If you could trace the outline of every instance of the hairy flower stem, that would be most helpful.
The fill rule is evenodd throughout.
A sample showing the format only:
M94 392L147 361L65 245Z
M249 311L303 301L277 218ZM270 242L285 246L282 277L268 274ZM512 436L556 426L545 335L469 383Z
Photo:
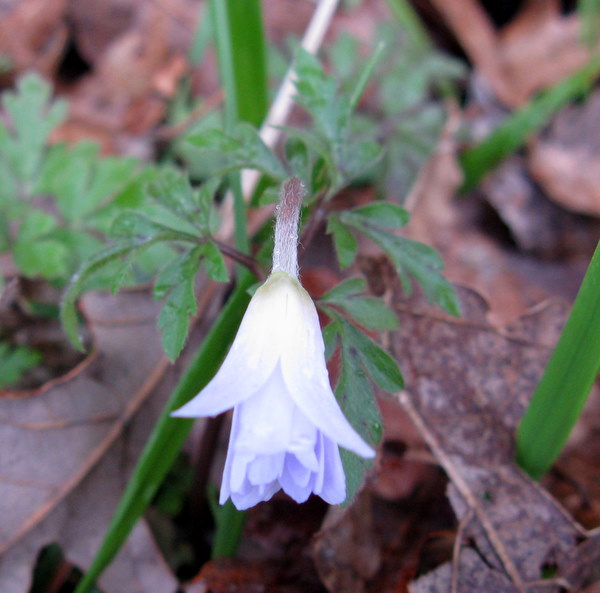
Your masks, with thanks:
M297 279L298 275L298 227L301 207L305 191L303 184L300 179L294 177L285 182L282 188L280 200L276 213L276 217L272 272L282 271Z

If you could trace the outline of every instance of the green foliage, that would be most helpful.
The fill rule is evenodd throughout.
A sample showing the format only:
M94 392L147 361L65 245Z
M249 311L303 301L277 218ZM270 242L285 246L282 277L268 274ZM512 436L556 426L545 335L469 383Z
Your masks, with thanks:
M221 175L246 168L254 168L276 181L281 182L286 176L286 172L279 160L260 138L257 129L246 123L240 123L234 129L232 135L218 129L212 129L201 133L188 136L188 141L199 150L200 155L206 154L209 159L214 159L215 166L212 171L212 175Z
M215 35L221 80L226 94L226 128L236 121L246 121L256 126L260 125L268 109L268 94L265 40L264 36L261 11L261 4L259 0L212 0L210 4Z
M154 297L165 300L158 318L158 326L161 331L164 349L170 359L175 361L184 345L188 334L190 318L196 313L195 280L199 269L203 264L209 277L218 282L228 281L228 273L220 250L210 237L216 219L213 213L213 198L219 184L219 178L210 180L198 189L192 188L186 175L172 168L165 168L157 173L144 188L144 210L124 209L115 216L111 231L117 242L99 251L86 260L65 291L60 315L67 335L76 346L82 347L77 332L76 300L99 273L103 273L105 282L116 290L121 286L140 255L155 246L168 247L166 259L154 282Z
M517 430L516 449L517 461L532 477L539 479L548 470L563 448L581 412L600 369L600 242L597 247L560 338Z
M395 314L379 299L373 297L357 296L366 290L366 282L361 278L352 278L341 283L320 298L320 302L338 307L361 326L368 330L380 331L396 329L399 325Z
M364 326L364 315L357 303L366 304L367 310L377 301L376 309L381 313L385 309L385 314L375 322L379 329L393 329L398 326L396 317L380 300L355 296L364 290L364 280L357 278L353 278L341 284L325 295L320 302L320 306L333 321L323 330L328 359L339 347L341 367L335 392L344 414L363 438L372 445L377 445L382 435L382 422L369 378L380 388L389 392L395 392L402 389L403 381L401 373L395 360L373 340L333 309L330 305L335 305ZM341 451L347 478L347 501L351 500L361 483L366 469L371 465L371 461L362 458L348 451ZM367 315L366 320L372 320L371 315ZM361 311L357 317L356 310Z
M8 387L17 383L27 371L36 366L41 361L41 355L37 352L26 347L19 346L15 347L5 341L0 341L0 369L2 369L0 376L0 389Z
M142 175L141 167L135 159L124 157L100 158L97 145L82 143L71 148L61 145L49 145L49 136L66 115L66 104L62 101L51 101L51 88L40 76L31 73L25 75L18 81L16 91L3 94L2 104L8 116L8 123L0 123L0 249L11 252L18 271L29 278L40 278L64 284L81 262L100 248L105 231L118 203Z
M111 521L101 547L77 588L75 593L90 593L93 583L116 555L134 526L152 500L181 449L193 425L193 420L171 418L170 413L188 401L207 384L222 361L238 327L249 300L247 290L254 278L248 274L243 274L238 285L205 338L201 347L172 394L160 417L144 450Z
M362 278L351 278L341 283L320 298L319 305L332 321L323 331L326 348L326 357L330 359L339 348L341 367L335 393L346 416L363 438L372 445L377 445L382 435L382 421L377 407L369 378L380 388L389 392L395 392L403 388L403 380L396 361L373 340L336 310L353 319L361 327L370 330L393 330L399 325L396 316L381 300L361 295L367 286ZM351 500L361 484L365 470L370 466L371 462L348 451L341 451L347 478L347 501Z
M14 177L15 184L22 184L25 191L34 183L46 151L48 138L55 127L63 121L68 107L64 101L50 102L51 88L40 76L30 72L19 79L15 92L8 92L3 95L2 104L10 119L10 128L0 125L0 151Z
M297 53L295 64L297 76L296 88L298 93L296 99L311 116L314 123L314 129L309 131L286 128L288 134L314 151L322 159L325 171L321 178L327 183L329 196L335 194L344 186L375 165L382 155L382 149L376 142L355 137L351 123L351 117L353 109L352 96L348 93L340 91L334 77L325 74L323 67L314 56L301 49ZM318 180L313 178L304 178L310 193L320 189Z
M387 0L398 22L391 21L380 26L375 36L378 44L373 55L377 57L375 78L379 84L371 85L367 108L360 118L354 117L351 125L356 135L359 125L370 137L376 137L385 150L376 167L370 171L369 182L377 186L381 194L390 199L402 202L413 184L417 173L434 149L445 119L444 105L436 98L441 94L452 93L452 83L464 77L465 70L462 64L434 49L409 2L402 0ZM349 90L355 80L360 78L362 62L358 45L346 34L341 34L329 49L328 56L334 71L344 73L343 87Z
M163 346L168 357L173 361L182 349L189 330L189 318L197 313L196 300L194 289L194 283L196 275L200 266L201 258L200 248L196 246L174 260L157 276L154 286L154 295L157 299L166 298L158 318L158 326L162 333Z
M297 101L309 114L313 122L312 128L306 129L284 128L288 136L284 149L285 163L271 150L264 145L255 128L245 123L240 123L228 132L215 128L194 130L185 137L192 150L186 150L184 157L196 168L198 160L211 163L211 173L220 175L246 168L257 169L271 181L262 188L264 192L293 174L303 180L310 196L325 195L329 198L376 164L382 155L381 146L372 140L364 140L356 136L351 115L355 105L354 93L341 91L333 77L325 74L324 69L316 58L299 48L296 56L297 88ZM359 81L358 90L364 86L365 81Z
M161 486L155 496L152 502L152 506L156 508L161 512L171 517L175 517L182 512L188 495L191 492L194 481L194 470L186 454L181 454L175 461L168 473L167 478Z
M450 314L456 316L460 314L459 304L453 286L439 273L443 268L443 262L435 250L426 245L397 235L388 231L404 226L408 220L408 213L394 204L379 202L375 202L366 206L345 211L330 213L328 221L328 230L332 235L339 263L343 269L353 262L356 252L356 239L352 236L352 231L361 233L378 245L388 256L394 265L406 293L410 294L412 289L411 276L419 283L429 301L436 304Z
M598 43L600 28L600 0L579 0L577 4L579 18L581 22L581 41L591 49L595 49Z

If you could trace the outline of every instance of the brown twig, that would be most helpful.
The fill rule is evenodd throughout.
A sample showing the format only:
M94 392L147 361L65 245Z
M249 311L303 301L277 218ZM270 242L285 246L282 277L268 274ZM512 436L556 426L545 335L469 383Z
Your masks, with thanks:
M451 593L458 593L460 559L460 553L465 532L474 515L473 509L469 509L467 513L460 523L456 535L453 548L452 568L451 579Z
M436 437L426 424L423 418L412 402L407 393L403 391L395 395L437 458L458 491L479 521L489 540L501 561L504 568L516 587L521 591L525 591L525 584L517 568L512 559L508 554L495 528L477 500L468 484L445 451Z
M262 282L266 279L266 275L263 269L255 258L246 254L223 242L216 239L212 239L222 253L231 259L243 265L255 275L260 282Z

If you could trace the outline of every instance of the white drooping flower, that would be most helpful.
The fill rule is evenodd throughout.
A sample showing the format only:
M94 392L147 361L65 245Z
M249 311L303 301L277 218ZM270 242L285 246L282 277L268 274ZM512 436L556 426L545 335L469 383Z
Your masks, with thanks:
M284 187L277 217L273 272L252 298L228 355L216 375L198 395L172 415L182 417L214 416L229 409L234 409L230 439L219 500L222 505L230 496L237 509L246 509L270 497L281 488L297 502L304 502L312 492L331 504L343 503L346 495L345 477L339 451L339 445L364 457L372 457L374 453L347 421L332 392L324 358L324 345L315 304L297 279L297 226L303 187L297 179L291 179Z

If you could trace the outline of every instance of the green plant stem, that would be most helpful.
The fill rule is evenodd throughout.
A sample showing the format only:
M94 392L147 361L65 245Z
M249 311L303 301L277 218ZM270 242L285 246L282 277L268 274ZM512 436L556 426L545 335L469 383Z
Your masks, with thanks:
M583 281L564 329L518 428L516 447L518 463L535 479L539 479L550 467L562 449L581 412L600 368L600 246L599 242Z
M246 512L238 511L229 499L223 506L219 508L216 514L216 525L215 536L211 553L212 559L233 556L237 550L242 534L246 518Z
M511 115L493 132L484 140L477 145L463 152L459 159L464 175L464 180L460 191L465 192L470 190L491 170L511 154L522 147L531 134L542 128L553 114L569 103L589 90L600 73L600 57L594 56L585 66L538 95L522 108Z
M197 355L188 368L174 391L157 423L128 484L109 526L101 547L88 570L76 588L75 593L87 593L94 582L112 560L149 504L178 454L193 424L194 420L170 418L170 412L180 407L199 392L212 377L223 359L236 332L249 300L247 289L254 282L254 278L249 272L238 277L238 285L206 337Z

